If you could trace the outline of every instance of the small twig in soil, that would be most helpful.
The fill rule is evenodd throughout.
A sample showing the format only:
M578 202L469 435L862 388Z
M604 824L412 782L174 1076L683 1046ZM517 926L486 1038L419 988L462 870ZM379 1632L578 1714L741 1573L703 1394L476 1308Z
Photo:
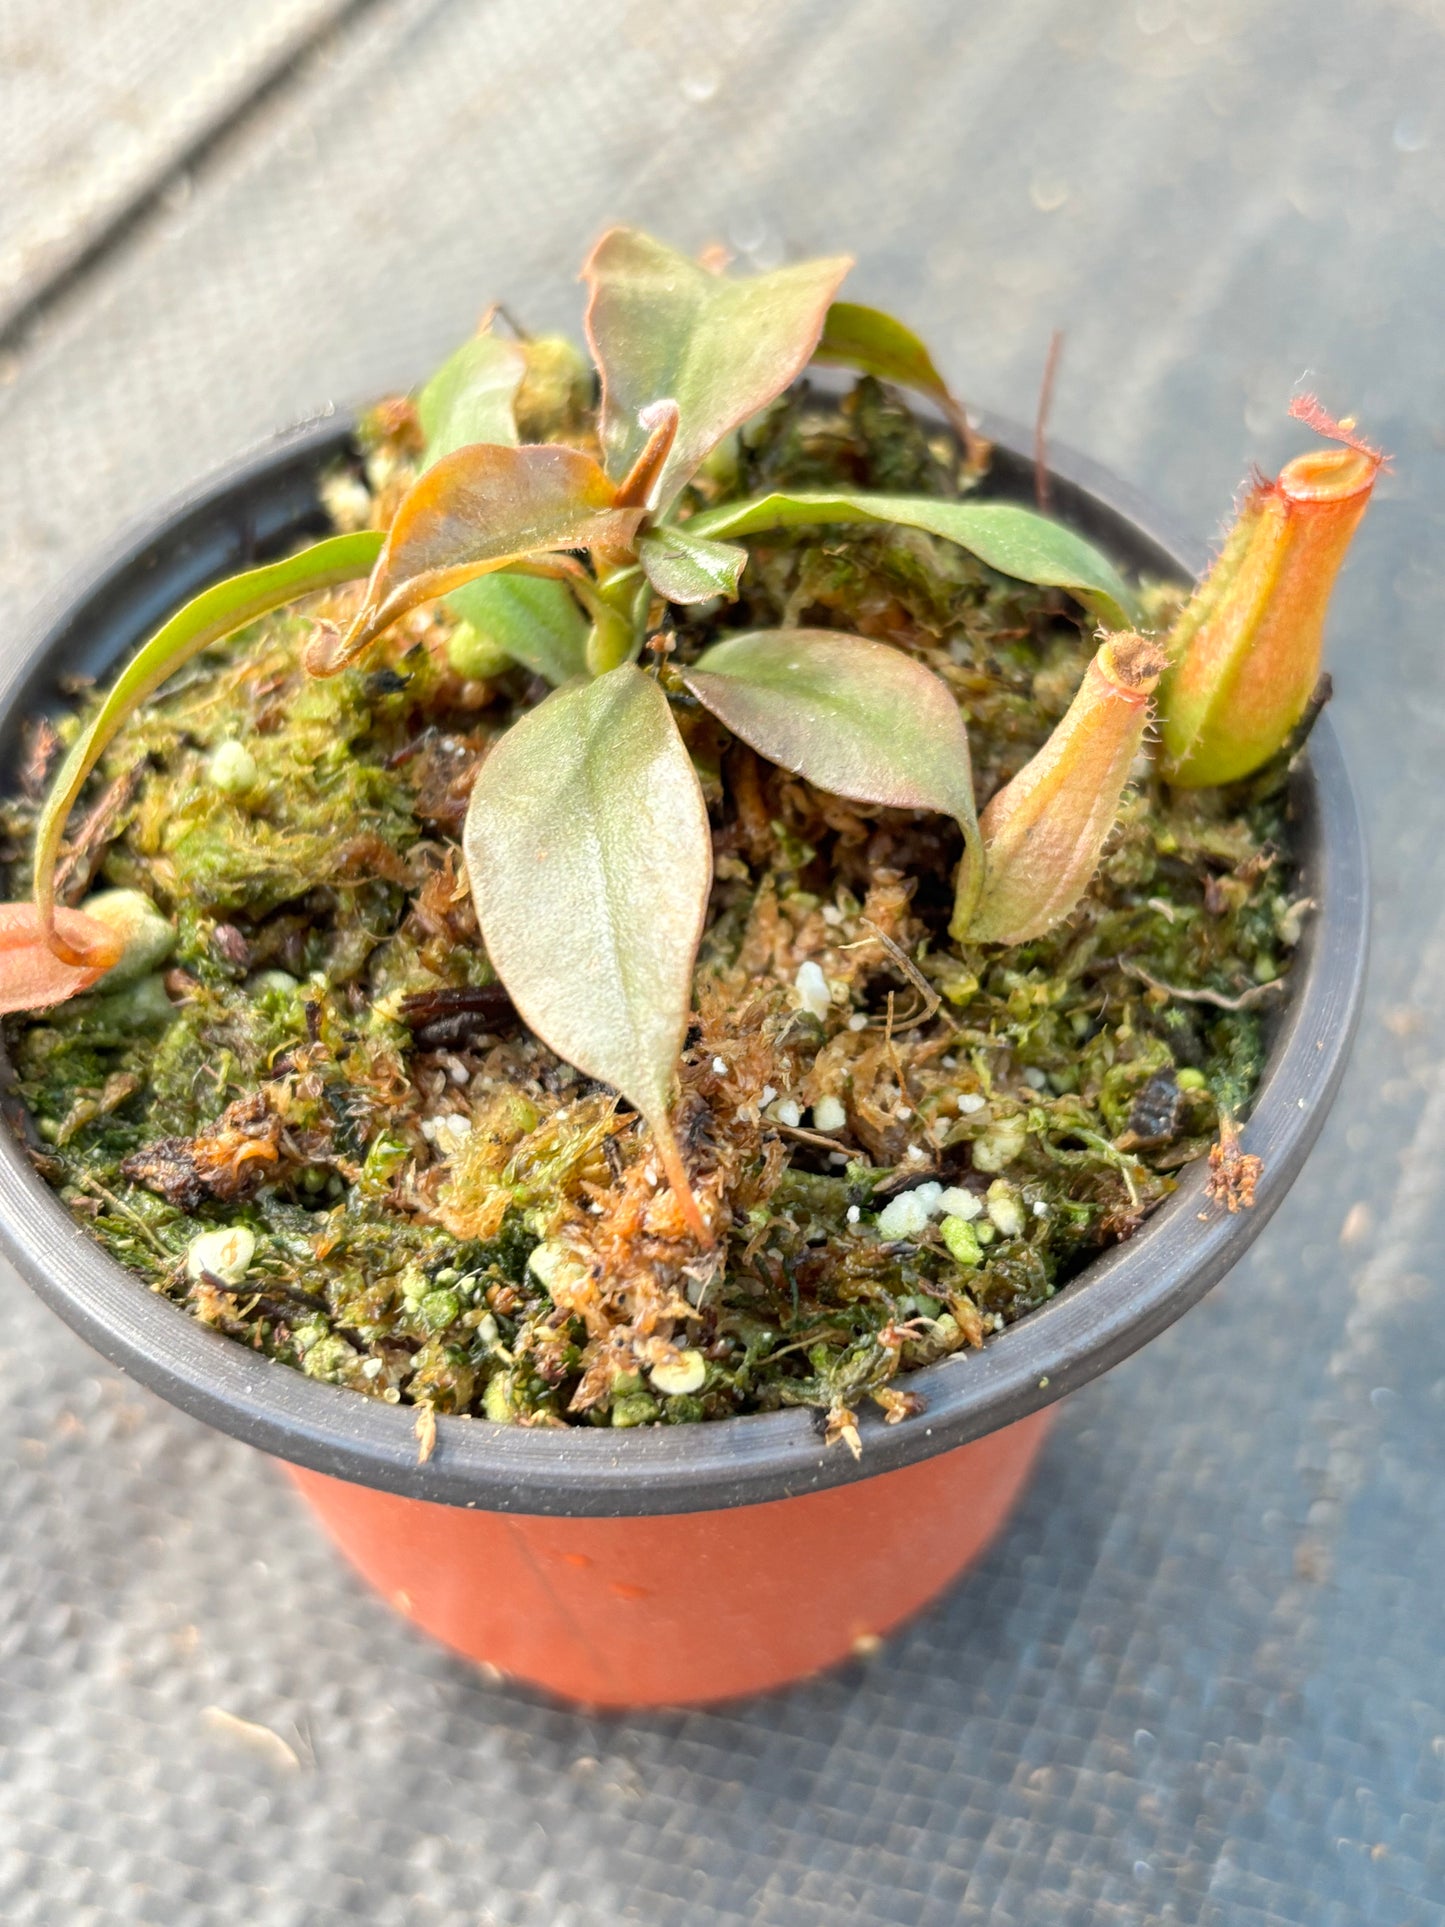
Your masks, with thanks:
M496 319L501 319L516 338L525 343L532 339L530 332L518 321L505 304L499 301L492 301L483 311L477 323L476 333L490 332Z
M771 1127L781 1135L821 1148L833 1151L845 1150L846 1146L841 1137L822 1133L800 1126L791 1126L769 1120Z
M1234 998L1208 988L1190 989L1169 984L1155 977L1141 966L1127 959L1114 959L1118 967L1150 988L1181 1001L1207 1004L1232 1013L1247 1009L1267 996L1284 988L1284 978L1279 978L1250 987Z
M1321 671L1302 716L1287 739L1282 751L1292 768L1295 759L1304 747L1320 714L1332 699L1333 693L1332 677L1328 671Z
M1206 1186L1206 1194L1212 1202L1223 1204L1231 1215L1254 1206L1257 1187L1264 1167L1258 1155L1242 1151L1239 1124L1229 1112L1221 1114L1219 1139L1209 1153L1210 1176Z
M54 767L63 749L60 737L50 719L42 714L36 721L28 743L20 778L22 791L29 798L37 801L43 796Z
M138 1231L162 1258L171 1261L175 1256L162 1242L151 1227L137 1214L105 1188L90 1174L77 1179L78 1188L97 1196Z
M1034 465L1034 481L1036 504L1041 513L1048 513L1051 503L1051 491L1047 460L1047 425L1052 403L1056 375L1064 340L1063 331L1056 329L1052 332L1045 360L1035 420L1033 447Z
M202 1268L200 1279L211 1288L239 1300L251 1296L255 1304L269 1304L278 1310L284 1310L283 1301L289 1300L323 1314L329 1314L330 1308L325 1298L306 1290L293 1282L272 1277L248 1284L232 1283Z
M902 975L924 998L924 1011L906 1021L909 1027L932 1019L942 1007L942 998L900 946L878 926L865 916L860 920L882 946ZM894 1029L903 1027L895 1024Z

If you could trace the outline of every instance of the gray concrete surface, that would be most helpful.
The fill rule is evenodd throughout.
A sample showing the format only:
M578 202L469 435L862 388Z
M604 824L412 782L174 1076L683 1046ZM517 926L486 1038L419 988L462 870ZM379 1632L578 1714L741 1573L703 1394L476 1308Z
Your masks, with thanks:
M60 8L50 0L6 0L0 11L0 175L7 187L0 209L0 327L16 320L32 297L81 265L88 250L114 238L129 214L149 195L163 191L172 205L183 199L188 187L183 168L219 137L236 111L246 112L334 27L366 4L360 0L233 0L222 10L187 0L143 7L106 0L75 0Z
M975 1576L866 1666L763 1703L601 1724L476 1677L414 1639L340 1569L267 1467L132 1389L0 1278L0 1919L30 1923L611 1927L611 1922L1004 1927L1430 1927L1445 1920L1445 1573L1441 986L1445 976L1445 653L1439 644L1445 404L1437 342L1445 278L1445 11L1436 0L1018 0L797 0L787 5L548 0L374 0L285 73L236 58L217 139L166 133L175 160L116 190L104 141L82 149L68 207L105 210L82 268L27 254L0 352L0 594L11 623L122 523L240 445L317 404L412 380L497 293L535 325L576 324L575 262L605 219L631 218L689 246L721 237L747 262L852 247L858 292L914 319L967 394L1028 415L1051 329L1067 331L1054 426L1208 533L1252 459L1274 463L1300 444L1282 409L1301 383L1359 417L1396 457L1339 596L1331 643L1338 717L1372 827L1378 928L1369 1013L1344 1097L1310 1168L1250 1262L1163 1340L1070 1403L1015 1527ZM54 203L36 151L105 79L115 33L144 70L157 130L196 74L197 39L319 21L322 4L214 9L0 0L0 49L16 22L78 81L1 138L0 263ZM272 1727L293 1754L251 1750L223 1714Z

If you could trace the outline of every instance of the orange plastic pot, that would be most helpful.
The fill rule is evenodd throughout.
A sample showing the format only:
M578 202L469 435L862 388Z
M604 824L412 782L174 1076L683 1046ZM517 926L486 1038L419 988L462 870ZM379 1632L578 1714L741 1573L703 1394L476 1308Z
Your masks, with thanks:
M913 1615L977 1559L1005 1525L1042 1445L1054 1408L1046 1408L976 1441L875 1478L806 1495L720 1510L621 1518L566 1518L473 1511L410 1499L288 1465L296 1485L351 1563L402 1615L464 1657L573 1700L605 1708L716 1701L784 1685L864 1651Z
M1199 1166L1132 1240L1105 1255L1046 1305L973 1351L911 1375L925 1411L895 1426L864 1416L861 1459L825 1442L817 1415L797 1408L690 1426L525 1428L469 1418L440 1419L435 1451L421 1463L410 1411L308 1379L208 1330L124 1271L78 1230L10 1130L0 1127L0 1241L42 1297L108 1358L181 1408L282 1461L354 1566L417 1625L464 1655L574 1699L608 1707L717 1699L779 1685L839 1660L906 1619L973 1561L1001 1528L1038 1452L1051 1403L1137 1349L1200 1298L1254 1239L1302 1166L1341 1078L1363 986L1367 917L1364 849L1350 785L1328 720L1320 721L1294 788L1303 895L1317 903L1295 962L1244 1144L1264 1161L1253 1210L1230 1215L1208 1200ZM66 675L106 676L174 608L208 582L277 552L324 525L317 478L351 449L349 423L336 416L283 437L201 487L108 558L7 656L0 702L0 750L15 770L22 719L54 702ZM1156 576L1193 574L1202 560L1101 471L1068 456L1052 463L1055 509L1132 569ZM1033 479L1026 437L985 422L997 451L989 485L1004 497L1030 498Z

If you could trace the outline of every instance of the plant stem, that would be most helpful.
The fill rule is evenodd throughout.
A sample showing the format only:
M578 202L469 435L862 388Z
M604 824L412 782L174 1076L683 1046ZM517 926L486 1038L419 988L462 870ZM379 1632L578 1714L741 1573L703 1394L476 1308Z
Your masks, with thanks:
M653 1122L654 1144L665 1175L691 1230L705 1246L710 1247L716 1242L715 1233L703 1217L670 1122L664 1120Z
M639 565L630 564L606 575L596 587L597 605L594 611L594 625L587 644L588 669L595 677L636 659L642 648L650 586Z

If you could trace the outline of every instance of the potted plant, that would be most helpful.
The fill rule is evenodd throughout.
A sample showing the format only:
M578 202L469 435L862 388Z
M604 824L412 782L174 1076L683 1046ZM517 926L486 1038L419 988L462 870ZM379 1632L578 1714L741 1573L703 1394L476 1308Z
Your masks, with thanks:
M575 348L483 325L416 398L290 435L209 485L105 564L19 658L3 708L16 777L5 828L31 889L0 909L0 988L10 1060L0 1226L18 1266L75 1327L161 1394L282 1459L357 1565L405 1612L458 1649L575 1698L616 1705L722 1697L800 1676L888 1630L969 1562L1007 1516L1058 1396L1141 1344L1222 1276L1285 1192L1322 1121L1348 1048L1364 958L1364 867L1349 789L1315 691L1328 593L1381 465L1377 452L1308 402L1294 411L1334 443L1254 485L1204 582L1105 477L1055 461L1056 520L1022 503L1035 476L1007 430L973 431L919 340L890 317L837 300L842 259L740 280L618 229L589 258L587 328L601 387ZM815 361L854 369L852 387L808 372Z

